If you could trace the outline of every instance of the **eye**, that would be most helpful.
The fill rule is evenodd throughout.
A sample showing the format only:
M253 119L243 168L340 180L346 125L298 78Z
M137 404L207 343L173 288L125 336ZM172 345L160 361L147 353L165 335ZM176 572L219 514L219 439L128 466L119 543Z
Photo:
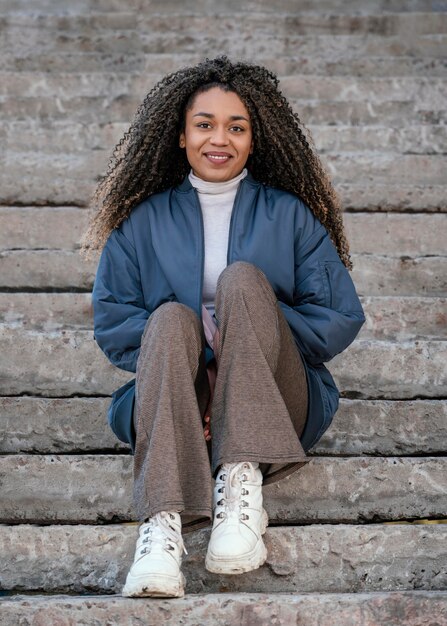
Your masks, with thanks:
M209 122L201 122L197 124L198 129L199 128L209 128L211 126Z
M238 126L235 126L231 127L231 130L238 132L236 133L240 132L243 132L245 129L242 127Z

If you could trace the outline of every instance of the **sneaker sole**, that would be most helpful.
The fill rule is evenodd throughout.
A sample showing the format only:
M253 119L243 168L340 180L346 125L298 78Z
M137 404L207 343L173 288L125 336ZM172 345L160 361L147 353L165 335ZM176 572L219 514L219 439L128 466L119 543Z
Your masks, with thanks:
M181 573L179 578L167 577L166 576L154 575L135 577L128 575L125 586L122 591L122 596L129 597L149 597L168 598L183 597L185 594L184 590L185 582L185 576Z
M261 524L261 536L254 549L250 553L242 555L240 558L234 557L223 558L214 556L208 552L205 561L205 566L208 571L212 573L232 575L236 575L257 569L264 564L267 559L267 550L262 538L262 536L265 532L268 524L268 516L264 509Z

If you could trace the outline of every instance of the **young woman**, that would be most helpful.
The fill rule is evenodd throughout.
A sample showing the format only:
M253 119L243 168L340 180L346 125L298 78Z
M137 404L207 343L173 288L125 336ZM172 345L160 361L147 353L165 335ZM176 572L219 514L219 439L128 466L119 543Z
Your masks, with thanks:
M262 500L262 485L288 476L310 460L306 453L327 429L338 406L338 390L324 364L354 340L364 321L364 314L348 271L351 267L338 199L301 123L280 91L276 77L265 68L218 57L168 75L153 88L139 108L133 123L116 148L109 171L99 184L95 197L98 209L83 243L86 249L103 249L93 290L95 340L113 364L137 376L114 395L108 419L117 436L130 444L134 453L134 501L140 524L135 556L122 593L128 596L183 596L185 587L181 566L184 532L213 522L205 565L212 573L237 574L260 567L268 557L262 536L269 521Z

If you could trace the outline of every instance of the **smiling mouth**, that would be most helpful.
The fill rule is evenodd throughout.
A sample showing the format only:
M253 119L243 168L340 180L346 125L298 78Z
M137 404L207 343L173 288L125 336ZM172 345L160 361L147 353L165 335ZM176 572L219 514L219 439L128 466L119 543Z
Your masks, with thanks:
M231 155L227 154L221 154L205 153L206 158L210 161L214 163L223 163L227 162L231 157L232 159Z

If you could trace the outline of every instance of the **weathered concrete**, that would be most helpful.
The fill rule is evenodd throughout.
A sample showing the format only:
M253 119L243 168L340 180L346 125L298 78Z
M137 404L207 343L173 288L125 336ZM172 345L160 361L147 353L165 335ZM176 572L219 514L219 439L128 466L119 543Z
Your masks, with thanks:
M416 185L412 184L404 185L398 183L382 184L367 181L363 183L340 183L335 186L345 209L354 210L361 208L362 211L408 211L447 212L447 204L444 185Z
M360 8L356 0L320 0L318 7L320 12L354 15L376 15L382 12L388 13L427 12L427 0L364 0ZM33 6L34 11L38 13L61 15L81 15L99 12L119 13L132 11L141 12L146 6L143 0L79 0L75 8L62 10L57 0L35 0ZM244 5L244 10L248 13L262 10L269 13L282 13L299 14L304 13L312 15L315 13L315 3L311 0L300 0L299 8L293 0L274 0L267 5L259 0L248 0ZM182 5L182 11L194 14L215 15L215 7L206 0L186 0ZM152 0L151 7L154 14L163 13L171 15L178 13L178 3L174 0ZM23 12L29 11L29 5L26 0L4 0L4 8L8 13ZM242 8L236 0L228 0L225 6L228 11ZM437 6L438 11L442 10L443 4Z
M344 222L352 253L395 257L404 256L447 255L447 215L374 213L345 213ZM58 249L73 250L79 247L79 241L88 224L89 211L75 207L47 207L43 208L27 207L0 207L0 250L29 249Z
M1 366L0 393L10 395L25 393L36 395L62 396L75 394L90 395L109 395L119 386L134 376L111 365L94 341L92 332L84 331L59 331L44 333L0 327L0 344Z
M108 596L89 597L57 596L34 596L18 595L0 599L3 626L12 626L17 624L39 626L88 626L105 624L125 626L136 626L141 624L171 626L194 626L209 624L216 626L238 625L243 626L289 626L293 624L311 626L403 626L427 626L427 615L431 626L445 626L447 622L447 591L404 591L400 592L377 592L349 594L281 594L234 594L226 593L189 595L182 599L170 600L153 599L147 600Z
M186 10L173 15L137 13L129 11L127 12L111 13L74 14L70 16L29 14L7 14L2 16L2 25L8 43L14 41L15 36L22 37L15 45L30 43L63 48L73 43L69 35L75 36L82 32L86 38L84 48L96 34L113 38L113 34L118 30L163 33L179 32L200 35L210 24L214 16L192 13ZM424 12L397 14L393 13L374 15L350 15L319 13L319 12L303 14L301 6L290 6L290 11L277 14L275 21L271 21L271 15L264 3L258 5L258 10L244 14L244 26L247 31L257 30L280 36L291 35L338 35L367 34L372 38L376 37L411 36L447 33L447 21L444 13ZM234 24L233 15L226 12L224 5L219 13L223 28L233 36L240 24ZM67 40L60 38L49 42L45 36L49 33L60 32L67 36Z
M354 266L352 276L359 295L368 296L436 296L443 297L447 296L447 257L417 257L403 256L398 259L384 256L362 255L352 255Z
M418 458L321 458L315 457L294 474L279 482L264 487L265 507L272 522L289 524L317 522L350 522L442 517L447 514L447 492L446 488L447 458ZM0 507L0 519L2 523L94 522L136 520L132 505L132 478L133 458L128 455L92 455L74 456L8 455L0 457L0 482L2 486L2 499Z
M326 455L408 455L444 453L447 434L447 400L388 401L382 400L349 400L341 398L339 409L332 422L330 427L309 454ZM106 414L110 402L110 398L50 398L28 397L2 397L0 401L0 454L25 452L52 453L112 451L130 452L130 447L119 441L108 426Z
M0 138L7 143L11 151L21 153L32 150L40 153L55 154L83 154L87 157L89 150L105 150L110 152L128 128L129 123L102 124L94 123L86 124L56 120L29 119L25 120L0 122ZM357 126L340 125L313 125L309 127L319 153L353 152L378 150L382 153L443 154L447 151L447 129L443 126L432 124L419 125L406 128L392 128L379 125Z
M374 152L365 150L356 153L342 152L326 152L320 156L335 185L343 183L356 183L360 180L370 183L385 184L393 184L397 180L402 185L445 185L445 162L442 154L401 154L394 152ZM8 153L4 163L1 180L5 189L2 193L2 197L11 192L16 184L16 191L25 191L29 183L35 185L38 193L43 191L43 186L50 185L56 179L81 180L88 184L96 182L99 175L104 174L114 145L107 150L94 150L64 154L28 151Z
M93 341L92 333L87 331L55 331L51 333L0 327L0 345L1 363L0 394L13 395L27 394L49 396L110 394L119 386L131 378L132 374L124 372L112 366ZM388 342L364 340L356 340L348 349L331 361L330 369L340 388L348 397L375 398L413 398L418 396L438 398L447 396L447 382L445 376L445 360L447 356L447 341L416 341L399 344Z
M384 256L352 254L354 268L352 276L359 294L369 296L447 296L447 256L419 257L414 258L406 256L395 258ZM63 250L14 250L0 252L0 288L48 290L56 289L65 290L77 289L88 290L92 288L97 262L83 260L77 251Z
M379 455L444 453L447 435L447 401L441 400L387 401L383 400L374 400L370 401L341 399L339 409L327 431L311 451L316 454L375 454Z
M97 51L94 55L82 52L73 46L69 51L56 54L43 52L36 56L31 52L18 55L8 48L0 58L0 71L20 71L79 72L80 67L84 72L109 72L124 73L131 72L150 73L154 67L164 74L174 71L183 66L194 65L202 59L200 54L145 53L140 49L124 56L119 52L107 52ZM256 63L267 67L279 76L296 75L367 76L385 77L394 76L411 77L422 76L441 77L445 75L445 60L440 56L390 56L382 57L352 56L348 51L339 53L338 58L322 56L304 55L297 57L292 54L273 58L267 53L252 59Z
M79 248L79 242L83 233L87 228L89 217L89 210L72 207L44 208L26 207L0 207L0 250L29 249L52 249L73 250Z
M10 293L0 293L0 323L20 328L47 331L70 329L89 330L93 328L93 314L90 293Z
M187 593L220 592L336 592L393 591L414 589L425 590L445 590L447 586L445 567L447 532L447 524L417 525L410 524L353 526L324 524L299 527L268 528L266 535L266 542L269 555L266 563L262 568L241 576L219 576L208 573L204 567L204 557L209 537L209 528L185 536L188 553L183 566L187 581ZM128 569L133 559L137 532L137 525L81 526L57 526L41 527L29 525L7 526L0 526L0 551L2 555L1 586L3 590L84 593L120 593Z
M2 98L1 107L3 120L12 120L16 121L37 119L48 123L57 120L63 121L68 119L72 122L89 124L101 122L105 124L114 123L129 124L144 94L129 93L118 97L83 96L73 97L68 100L56 99L43 95L38 98L26 98L22 97ZM445 107L426 107L412 101L397 101L370 103L359 101L315 101L310 97L306 100L288 99L298 112L303 122L307 125L317 124L322 125L371 124L390 125L398 128L412 124L444 124L447 117ZM177 67L183 65L184 61L179 60ZM196 58L193 62L198 62L201 58ZM294 74L300 74L295 69ZM181 54L180 59L186 58ZM157 55L165 57L170 55Z
M77 251L61 250L50 251L46 250L16 250L0 252L0 287L11 289L37 289L42 290L61 289L68 290L73 289L91 290L93 283L97 262L83 260Z
M401 341L407 341L415 339L447 339L447 299L435 297L391 297L362 297L362 303L366 317L366 321L360 332L360 338L367 339L375 339ZM1 310L1 295L0 297L0 312Z
M392 101L403 101L414 100L421 107L428 107L432 110L439 108L444 109L447 92L447 86L443 78L429 77L425 78L401 77L368 77L286 76L281 78L281 86L286 96L292 99L353 102L358 101L374 104ZM53 74L44 72L20 72L16 73L0 72L3 96L27 98L52 97L64 100L74 97L116 97L130 93L145 95L150 88L162 77L162 73L152 71L143 75L135 72L122 75L114 72L104 73L90 73L86 72ZM260 50L253 50L252 54L264 53L271 41L277 41L269 51L271 55L277 46L294 45L301 37L291 38L288 43L271 35L258 43ZM424 44L431 43L444 55L447 35L439 35L433 39L423 38ZM152 50L160 54L173 45L172 37L161 35L155 46L164 48ZM199 52L195 47L196 41L188 41L186 53ZM310 37L311 44L318 47L321 53L321 40ZM377 49L383 50L384 42L379 37L376 41ZM361 36L358 40L361 46L365 46L365 38ZM242 50L251 44L241 41ZM207 40L212 41L211 36L201 40L206 45ZM147 46L146 51L150 51L151 42L145 42ZM282 49L278 53L287 55L289 51ZM233 56L238 55L237 48L232 51ZM127 49L128 43L124 40L122 45ZM370 54L373 46L369 43L368 50ZM414 39L409 45L417 45ZM140 42L136 41L134 45L141 46ZM180 34L184 41L188 38Z
M361 331L360 339L372 339L406 341L416 339L447 339L446 298L432 297L386 297L363 297L362 302L367 320ZM91 297L90 293L0 293L0 323L19 328L45 331L64 330L89 330L93 328Z
M331 361L329 368L342 392L348 397L367 398L385 398L446 397L447 381L445 374L445 366L447 355L447 342L424 341L404 342L399 344L364 340L357 340L344 352Z
M129 446L122 443L115 437L107 422L107 412L110 402L110 398L58 398L2 397L0 401L0 453L35 452L83 452L116 449L122 451L130 450Z

